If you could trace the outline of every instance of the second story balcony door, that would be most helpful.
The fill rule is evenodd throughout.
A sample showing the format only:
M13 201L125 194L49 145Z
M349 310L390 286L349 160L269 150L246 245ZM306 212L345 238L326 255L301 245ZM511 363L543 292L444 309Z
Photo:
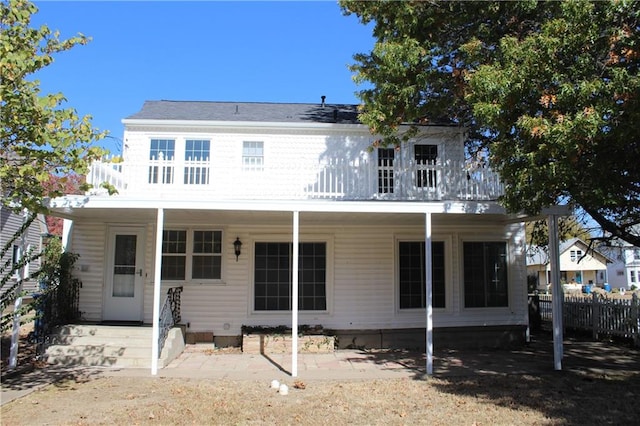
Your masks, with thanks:
M438 161L438 145L430 144L403 145L400 149L394 148L377 148L377 177L378 181L377 188L378 195L385 199L391 196L385 194L395 194L395 196L413 196L426 193L437 193L439 189L441 167Z

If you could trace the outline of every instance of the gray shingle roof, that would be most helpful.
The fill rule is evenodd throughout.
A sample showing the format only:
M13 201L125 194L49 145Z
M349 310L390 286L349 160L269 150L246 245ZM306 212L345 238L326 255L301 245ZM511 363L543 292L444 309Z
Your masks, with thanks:
M360 124L357 117L357 105L343 104L320 104L247 102L223 102L158 100L160 101L146 101L140 111L125 118L128 119L181 120L216 121L282 122L306 122L352 124Z

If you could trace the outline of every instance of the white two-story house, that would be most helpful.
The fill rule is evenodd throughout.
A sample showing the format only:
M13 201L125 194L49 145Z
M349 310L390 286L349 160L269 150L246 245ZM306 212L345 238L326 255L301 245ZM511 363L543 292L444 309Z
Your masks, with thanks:
M51 200L52 211L66 219L65 242L68 250L80 254L76 272L82 283L79 305L84 322L131 321L152 325L169 289L181 287L180 312L187 333L212 337L217 345L238 344L243 326L318 325L338 336L339 346L425 348L425 330L433 326L433 338L437 345L497 345L524 341L527 324L527 299L524 226L520 219L507 214L496 202L503 189L496 173L464 162L465 129L455 126L422 126L420 136L397 148L376 147L376 138L358 119L355 105L163 101L147 101L139 112L125 118L122 161L94 163L89 179L96 186L107 180L119 190L112 197L99 190L83 196L69 196Z
M607 273L609 282L612 288L619 288L627 290L636 290L640 288L640 248L631 245L627 243L621 243L619 246L607 248L610 256L613 260L608 266Z

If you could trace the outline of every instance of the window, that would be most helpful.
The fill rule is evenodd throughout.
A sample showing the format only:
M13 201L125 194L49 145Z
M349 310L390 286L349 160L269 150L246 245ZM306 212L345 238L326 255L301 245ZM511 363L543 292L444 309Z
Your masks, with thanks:
M392 148L378 148L378 193L394 193L394 160L395 150Z
M436 188L437 184L437 176L435 168L433 167L436 163L437 157L438 145L414 145L414 156L416 167L416 187Z
M184 180L184 184L193 185L205 185L209 183L210 140L185 140L185 157Z
M464 291L465 307L469 308L480 307L503 307L508 306L508 293L506 247L506 242L463 242L463 255Z
M399 243L399 309L426 308L425 279L425 243L417 241ZM432 260L431 264L432 272L432 307L445 308L445 267L444 242L432 242Z
M583 255L581 250L571 250L570 253L570 259L572 262L576 262L580 260Z
M221 231L193 231L193 238L192 275L192 279L221 279L221 260L222 245L221 238L222 234Z
M630 270L630 281L631 283L635 283L636 281L636 271L632 270Z
M635 249L634 248L633 253L634 260L640 260L640 249Z
M174 173L174 168L173 163L175 156L175 141L170 139L152 139L150 145L150 153L149 158L151 164L149 168L149 183L154 183L169 184L173 183Z
M264 151L263 142L259 141L243 141L243 154L242 159L243 169L247 171L262 171L264 166Z
M21 261L22 253L20 246L16 245L13 245L12 250L12 265L14 278L18 280L20 279L20 269L22 269L18 267Z
M186 250L187 246L186 239L187 234L186 231L174 230L164 230L163 235L162 251L161 280L185 280L186 274Z
M163 234L161 279L166 280L183 281L190 277L190 279L209 280L221 280L222 248L222 231L204 230L187 231L183 230L164 230Z
M291 302L292 244L287 242L255 242L254 297L254 310L259 311L284 311L291 310ZM327 309L326 296L326 242L305 242L299 244L299 263L298 302L300 310L312 310L321 311Z

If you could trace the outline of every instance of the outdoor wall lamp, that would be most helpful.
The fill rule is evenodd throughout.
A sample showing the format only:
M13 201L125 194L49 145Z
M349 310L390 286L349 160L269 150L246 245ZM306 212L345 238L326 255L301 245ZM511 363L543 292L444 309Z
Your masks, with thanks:
M237 237L233 244L234 246L234 250L236 258L236 261L238 261L238 259L241 253L241 249L242 243L239 239L238 237Z

